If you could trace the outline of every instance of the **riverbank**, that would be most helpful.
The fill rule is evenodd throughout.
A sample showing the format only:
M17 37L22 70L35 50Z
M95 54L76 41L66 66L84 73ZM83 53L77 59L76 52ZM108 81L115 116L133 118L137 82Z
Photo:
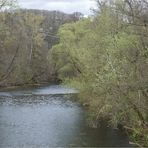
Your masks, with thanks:
M12 85L8 85L0 86L0 91L10 90L22 88L27 88L28 87L29 88L43 86L47 86L55 84L54 82L49 82L51 83L47 82L43 82L45 83L30 83L22 84Z
M90 103L85 101L80 100L80 96L82 100L85 97L83 96L82 98L82 93L78 94L74 91L68 90L67 87L62 88L63 86L58 85L54 85L54 88L52 84L45 83L43 84L33 84L17 86L6 87L0 90L0 92L9 92L10 90L10 93L6 95L7 94L3 94L3 97L8 96L13 96L13 98L16 96L21 96L25 95L26 97L27 98L31 96L38 97L40 96L41 97L53 95L57 96L56 93L59 96L64 94L61 93L67 93L72 92L70 93L72 101L80 102L80 103L85 109L87 113L87 117L86 121L88 126L93 128L94 130L98 128L101 124L100 124L104 119L104 117L100 120L101 117L98 117L95 123L92 115L97 111L95 109L93 113L92 110L92 106L90 106ZM116 129L117 129L129 137L130 137L131 134L133 132L135 132L132 128L132 132L126 127L125 129L124 125L120 124L117 124L115 128ZM109 120L105 120L106 126L107 127L109 126L110 120L108 119ZM132 141L133 142L129 142L135 146L136 144L137 146L140 145L136 143ZM110 124L110 128L114 128L111 126ZM129 132L130 134L128 134ZM31 90L33 91L30 91Z

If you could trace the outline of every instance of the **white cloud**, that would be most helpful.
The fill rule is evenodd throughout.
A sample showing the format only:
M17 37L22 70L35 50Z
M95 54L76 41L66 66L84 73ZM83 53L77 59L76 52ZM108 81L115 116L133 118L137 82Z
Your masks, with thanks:
M96 3L95 0L18 0L19 3L21 7L30 9L34 9L51 10L57 10L62 11L66 13L81 12L86 15L89 15L91 12L90 8L94 8L96 7Z

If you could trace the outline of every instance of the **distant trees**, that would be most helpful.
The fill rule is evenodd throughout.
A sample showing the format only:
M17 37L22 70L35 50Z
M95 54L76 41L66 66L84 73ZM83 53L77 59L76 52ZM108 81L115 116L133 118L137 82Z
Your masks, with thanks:
M32 75L31 69L29 70L30 66L29 63L31 63L32 59L32 54L35 53L35 48L33 44L34 41L35 46L39 46L43 40L39 34L38 32L38 28L40 27L39 23L41 23L40 18L39 16L30 16L33 18L29 18L29 15L28 17L26 12L22 17L20 12L18 11L14 13L9 12L5 11L7 12L1 12L1 15L3 15L3 20L2 21L3 25L6 29L1 38L1 42L2 47L0 48L1 52L1 58L2 63L0 65L4 68L1 68L1 83L3 83L3 81L7 81L8 78L11 84L12 83L18 83L20 82L18 81L23 81L19 83L22 83L26 82L26 79L30 80L33 74ZM31 73L28 73L28 69L30 72ZM42 46L38 47L39 48Z
M111 123L114 125L120 123L132 134L132 138L135 143L140 143L141 145L148 146L148 101L148 46L148 20L147 16L148 12L148 3L144 0L121 0L123 1L114 0L112 1L98 1L99 10L95 10L95 14L94 18L81 19L79 22L68 24L61 27L59 31L60 43L54 46L50 52L50 59L52 59L53 64L53 68L60 78L64 81L80 89L80 100L83 104L88 106L90 114L89 122L92 126L96 127L100 118L109 118Z
M0 86L18 85L22 85L26 83L38 83L49 82L52 78L51 74L52 72L50 67L50 63L47 58L49 51L53 44L57 43L58 39L54 37L58 30L59 26L67 22L73 22L72 15L68 15L60 12L52 11L54 12L35 10L10 9L9 11L3 7L8 8L12 1L0 1L1 7L3 9L0 13Z
M7 10L11 8L14 8L15 4L16 4L14 0L1 0L0 3L0 23L1 21L0 26L0 47L1 51L0 58L0 77L1 75L0 83L8 77L11 71L11 66L12 66L18 50L18 47L17 49L11 61L11 62L8 67L5 67L2 65L6 64L4 60L5 59L4 55L6 55L6 51L4 49L5 44L7 46L8 46L13 42L14 38L8 39L9 34L10 36L10 31L8 27L8 26L5 25L5 21L7 24L6 19L6 17L4 12L7 8Z

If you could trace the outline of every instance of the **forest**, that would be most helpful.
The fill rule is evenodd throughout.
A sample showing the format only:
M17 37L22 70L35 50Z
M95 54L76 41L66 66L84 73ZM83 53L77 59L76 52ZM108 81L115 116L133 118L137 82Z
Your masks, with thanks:
M48 57L48 53L52 46L53 45L58 42L59 39L56 36L58 29L62 24L77 21L81 14L79 13L67 14L57 11L36 10L32 10L16 8L16 3L5 3L10 1L4 0L2 3L0 0L0 4L9 6L12 9L6 10L1 9L0 18L0 76L0 86L15 86L27 84L39 84L46 83L49 81L55 81L56 77L50 67L51 67L47 57Z
M55 11L51 12L47 11L18 9L13 3L13 8L11 1L1 0L0 5L0 87L29 84L36 84L58 82L77 88L80 92L78 95L78 100L88 111L88 125L95 128L99 125L99 121L103 119L107 120L109 126L116 127L126 131L132 142L140 147L144 147L148 146L148 4L147 0L97 0L98 8L93 10L93 15L85 18L81 13L67 14ZM11 7L11 9L4 11L4 7Z

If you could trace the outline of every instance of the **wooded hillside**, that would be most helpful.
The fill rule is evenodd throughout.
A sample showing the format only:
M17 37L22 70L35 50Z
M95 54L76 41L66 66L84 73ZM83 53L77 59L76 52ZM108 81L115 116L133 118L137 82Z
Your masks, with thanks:
M28 10L18 9L20 10L9 10L0 12L0 86L4 86L19 85L30 83L40 83L53 81L52 72L50 67L50 63L48 62L47 57L49 51L53 44L58 43L58 37L55 36L59 28L62 24L71 22L79 20L80 13L76 13L69 15L61 12L55 11Z

